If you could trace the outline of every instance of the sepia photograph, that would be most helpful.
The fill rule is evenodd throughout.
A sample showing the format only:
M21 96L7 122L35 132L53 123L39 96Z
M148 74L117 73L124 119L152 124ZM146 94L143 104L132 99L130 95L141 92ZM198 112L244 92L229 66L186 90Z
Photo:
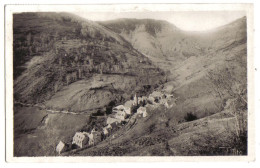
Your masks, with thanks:
M98 157L103 156L116 157L150 156L163 157L210 156L249 156L250 134L249 122L254 112L249 103L249 69L252 64L252 37L249 36L252 31L252 5L234 5L234 9L227 5L211 5L206 11L203 4L187 8L180 5L130 5L88 5L72 6L38 5L36 9L29 6L12 5L6 6L5 13L8 38L7 55L10 65L7 77L11 83L7 85L12 91L7 91L11 111L7 110L8 134L7 150L12 158L35 157Z

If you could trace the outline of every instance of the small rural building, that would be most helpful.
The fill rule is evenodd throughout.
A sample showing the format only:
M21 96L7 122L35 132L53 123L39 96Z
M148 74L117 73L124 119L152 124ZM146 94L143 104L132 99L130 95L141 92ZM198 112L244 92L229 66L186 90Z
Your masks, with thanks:
M89 138L88 144L91 146L96 144L100 142L102 140L101 137L101 132L99 132L94 129L92 129L91 134L88 134L88 138Z
M113 108L113 112L122 111L124 111L125 107L122 105L118 105L120 106L117 106Z
M131 107L127 107L123 105L120 105L113 108L113 110L114 113L119 113L117 112L122 113L123 112L127 114L128 115L132 114L131 113Z
M66 150L67 148L66 144L61 141L60 141L56 147L56 151L59 155L60 154Z
M138 97L135 95L137 94L135 94L133 102L133 106L137 106L138 104Z
M170 101L166 101L164 104L164 105L166 108L170 108L176 105L177 104L173 101L174 102Z
M154 97L150 97L149 95L149 98L147 100L148 103L154 104L155 102L155 101Z
M138 104L142 104L143 100L142 101L142 97L138 97Z
M92 133L88 135L89 140L88 145L90 146L94 145L94 135Z
M107 125L111 125L111 127L113 123L119 124L119 122L120 124L122 120L116 118L108 117L107 120Z
M147 104L144 106L148 109L149 107L149 109L153 109L157 107L151 104Z
M123 121L124 121L127 115L125 111L117 111L115 114L115 118L120 120Z
M146 117L147 115L146 107L139 107L137 110L137 114L142 115L142 117Z
M169 99L175 97L171 94L165 94L166 98Z
M101 133L102 132L96 131L91 134L93 134L94 144L96 144L100 142L101 142L102 138Z
M103 131L103 133L106 137L109 133L109 131L106 126L105 128L104 126Z
M133 106L133 100L128 100L130 101L126 101L124 105L125 107L132 108Z
M115 114L115 118L120 120L123 121L124 121L127 115L125 111L117 111Z
M124 105L126 114L131 115L132 114L133 104L133 100L130 100L126 102L125 103Z
M109 129L107 130L112 129L112 127L109 123L106 127L106 129Z
M124 111L127 115L131 115L132 109L129 107L125 107Z
M89 140L89 138L88 133L78 132L77 131L73 138L72 144L75 144L81 148L87 145Z
M153 93L148 96L151 97L152 97L156 99L156 98L160 100L161 99L163 99L163 94L162 93L158 91L154 91Z

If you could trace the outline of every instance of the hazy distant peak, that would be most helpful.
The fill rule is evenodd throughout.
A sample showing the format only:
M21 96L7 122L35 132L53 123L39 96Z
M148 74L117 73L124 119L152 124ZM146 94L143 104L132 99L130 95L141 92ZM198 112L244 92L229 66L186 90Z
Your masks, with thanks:
M122 18L120 19L98 22L102 25L112 30L117 33L121 33L123 31L128 34L131 32L136 30L137 29L143 28L146 32L153 36L156 36L157 33L162 31L181 30L174 25L164 20L146 19L138 19L126 18Z

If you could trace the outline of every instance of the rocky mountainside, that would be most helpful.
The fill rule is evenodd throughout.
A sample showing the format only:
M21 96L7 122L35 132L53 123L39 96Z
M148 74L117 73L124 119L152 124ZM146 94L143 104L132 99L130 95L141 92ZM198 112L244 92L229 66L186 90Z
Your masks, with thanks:
M119 20L108 21L99 23L106 27L118 33L133 45L133 47L144 54L164 69L169 70L178 65L182 61L191 56L195 56L200 54L200 47L195 40L191 38L183 31L176 27L176 26L165 21L156 20L148 19L117 19Z
M233 22L221 27L209 31L201 32L189 32L180 30L175 26L165 21L161 21L149 19L143 19L139 20L135 19L122 19L103 22L99 23L118 33L133 45L133 47L152 60L154 64L168 72L168 82L161 87L166 92L174 93L178 98L179 106L175 107L175 111L178 111L184 115L188 112L192 111L202 117L206 115L205 112L214 113L218 112L220 110L216 107L223 102L217 97L212 95L213 90L211 82L208 77L208 73L211 71L220 71L226 68L232 69L232 73L234 73L237 79L246 83L246 49L247 45L246 16Z
M150 60L132 47L132 45L125 40L119 35L98 24L67 13L23 13L14 15L14 23L13 27L14 35L14 96L16 101L28 103L43 103L51 108L75 111L85 111L94 108L101 108L113 101L118 102L122 100L127 99L136 92L141 92L147 89L151 89L164 81L164 72L152 64Z

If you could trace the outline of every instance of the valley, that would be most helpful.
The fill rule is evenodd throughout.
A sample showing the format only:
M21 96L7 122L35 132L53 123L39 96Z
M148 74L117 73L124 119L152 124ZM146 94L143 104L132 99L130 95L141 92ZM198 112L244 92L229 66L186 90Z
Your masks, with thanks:
M92 129L102 132L102 128L107 127L106 119L114 114L113 108L134 100L135 94L140 99L156 94L173 95L173 99L167 100L170 106L160 102L155 106L157 100L147 101L143 104L133 105L129 118L112 129L112 133L97 144L80 149L66 151L60 155L65 156L187 156L210 155L232 155L236 153L243 155L247 153L246 139L247 126L247 95L247 41L246 16L226 25L207 32L186 32L165 21L148 19L123 19L100 22L93 22L68 13L23 13L14 15L14 100L21 103L14 104L14 156L59 156L55 150L56 146L60 141L70 144L76 132L86 132L90 133ZM142 105L147 110L147 116L133 118ZM238 143L237 137L242 138L244 144Z

